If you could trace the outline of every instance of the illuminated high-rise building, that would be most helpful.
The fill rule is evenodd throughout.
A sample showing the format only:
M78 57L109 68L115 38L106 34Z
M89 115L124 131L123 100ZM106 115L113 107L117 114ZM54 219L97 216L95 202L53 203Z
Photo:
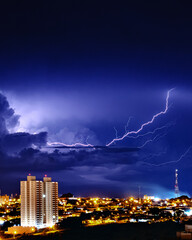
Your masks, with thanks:
M43 223L46 223L46 225L50 226L55 224L58 220L58 183L56 182L52 182L52 179L49 177L45 176L43 179L43 204L44 212L43 219Z
M37 181L35 176L31 176L27 176L27 181L20 181L21 201L21 226L34 226L38 228L51 226L55 224L58 220L58 182L52 182L51 178L46 176L44 177L43 181Z

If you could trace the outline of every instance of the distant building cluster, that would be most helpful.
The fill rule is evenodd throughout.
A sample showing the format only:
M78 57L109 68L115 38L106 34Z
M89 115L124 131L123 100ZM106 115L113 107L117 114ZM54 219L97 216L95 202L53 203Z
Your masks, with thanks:
M3 195L5 196L0 196L0 205L8 204L9 202L9 196L7 195Z

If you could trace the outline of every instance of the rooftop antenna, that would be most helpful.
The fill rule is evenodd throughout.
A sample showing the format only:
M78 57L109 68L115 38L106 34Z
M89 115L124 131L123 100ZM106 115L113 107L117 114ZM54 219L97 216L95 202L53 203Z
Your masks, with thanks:
M140 202L141 192L141 187L142 186L138 185L138 199Z
M175 195L178 199L179 195L179 191L178 180L178 169L175 169Z

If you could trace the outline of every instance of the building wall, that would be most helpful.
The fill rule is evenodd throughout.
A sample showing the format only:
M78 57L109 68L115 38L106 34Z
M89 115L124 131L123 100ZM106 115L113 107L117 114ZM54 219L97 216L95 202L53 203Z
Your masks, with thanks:
M21 200L21 226L28 226L28 220L27 222L28 218L27 203L27 181L21 181L20 184Z
M28 181L27 184L28 185L27 188L27 204L29 204L28 211L28 226L36 226L36 181Z
M42 198L43 194L43 182L41 181L37 181L36 184L36 221L37 227L39 227L43 226L43 196Z
M192 234L192 225L185 224L185 231L187 232L191 232Z
M53 217L52 202L52 182L44 182L45 186L45 212L46 216L45 214L46 218L45 221L47 222L45 223L49 225L47 226L52 226L53 224Z
M58 183L56 182L52 182L52 203L53 219L53 224L57 223L58 221Z

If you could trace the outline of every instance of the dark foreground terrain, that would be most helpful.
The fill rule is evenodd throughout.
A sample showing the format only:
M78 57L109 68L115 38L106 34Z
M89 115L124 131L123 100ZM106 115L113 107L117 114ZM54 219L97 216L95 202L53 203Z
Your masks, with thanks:
M61 239L70 240L128 240L176 240L176 232L184 229L184 225L180 225L176 223L170 222L164 223L155 223L151 224L143 223L135 223L117 224L101 225L103 226L84 227L71 229L67 229L62 232L52 234L37 236L24 236L19 239L32 239L37 240L41 239L45 240L52 239L57 240Z

